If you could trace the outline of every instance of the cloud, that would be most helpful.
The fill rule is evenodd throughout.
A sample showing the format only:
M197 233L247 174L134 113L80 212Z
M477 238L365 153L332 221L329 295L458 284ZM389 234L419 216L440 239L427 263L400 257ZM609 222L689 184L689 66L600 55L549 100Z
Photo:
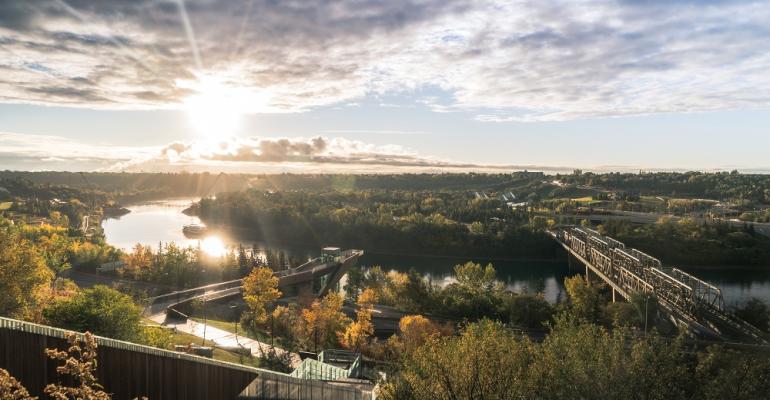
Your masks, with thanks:
M129 161L138 158L147 157L156 152L158 148L148 147L124 147L120 146L80 143L60 136L23 134L8 132L0 132L0 168L11 169L44 170L78 170L87 171L102 168L108 168L116 163Z
M298 112L322 106L351 103L368 95L391 94L412 95L425 87L437 87L446 95L439 99L425 98L415 100L437 112L470 111L478 120L492 122L560 120L580 118L769 107L770 103L770 47L770 8L762 2L739 1L483 1L471 2L440 0L346 1L186 0L183 14L178 1L122 0L28 0L0 2L0 70L0 101L106 108L179 108L212 80L227 88L247 93L239 107L248 112Z
M112 165L109 169L132 171L178 169L182 167L206 167L215 169L226 166L256 170L267 165L274 168L280 165L306 165L304 167L325 168L329 165L355 167L366 166L422 168L472 168L481 166L475 164L455 163L419 155L414 151L398 145L377 145L338 137L332 138L318 136L311 138L272 138L254 137L245 139L235 138L215 143L206 142L172 143L162 148L154 155Z
M571 166L522 164L494 165L461 162L424 155L398 145L379 145L337 137L318 136L310 138L269 138L265 137L233 138L216 142L174 142L163 146L147 147L123 147L104 144L79 143L63 137L0 132L0 169L17 170L46 170L132 172L215 172L264 174L279 173L369 173L429 173L474 172L501 173L524 170L552 173L570 173L577 167L593 172L684 171L686 169L635 165ZM702 171L726 171L737 169L746 173L769 173L766 168L735 165L726 165Z

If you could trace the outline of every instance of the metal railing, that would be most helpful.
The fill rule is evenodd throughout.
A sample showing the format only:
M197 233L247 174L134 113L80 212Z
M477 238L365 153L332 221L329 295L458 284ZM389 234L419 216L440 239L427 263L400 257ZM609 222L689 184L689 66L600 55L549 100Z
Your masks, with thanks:
M117 349L156 356L189 361L196 363L216 366L231 370L253 373L256 377L250 384L242 389L239 399L294 399L298 400L313 399L371 400L373 388L369 385L352 385L299 378L293 375L216 360L197 356L98 336L94 336L98 346ZM71 331L8 318L0 317L0 330L7 330L28 333L55 338L65 339ZM126 360L128 364L133 360L141 360L143 370L146 360L133 357ZM47 368L46 363L40 363L39 367L43 369ZM330 376L335 374L327 371ZM163 384L161 380L157 384Z
M619 289L622 295L627 298L633 293L638 292L654 293L663 303L672 307L692 322L709 318L716 319L762 344L768 344L760 330L726 311L721 289L677 268L664 268L659 260L636 249L626 247L623 243L590 229L579 227L563 227L549 233L566 248L586 262L615 288Z

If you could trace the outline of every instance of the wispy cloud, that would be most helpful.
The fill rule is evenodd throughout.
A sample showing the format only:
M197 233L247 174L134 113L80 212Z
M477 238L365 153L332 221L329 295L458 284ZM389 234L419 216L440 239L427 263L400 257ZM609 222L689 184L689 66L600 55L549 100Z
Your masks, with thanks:
M127 147L99 144L80 143L63 137L47 135L35 135L5 132L0 132L0 168L15 169L46 170L62 169L67 170L92 170L102 168L108 168L119 162L127 162L138 158L147 157L156 152L158 148L148 147Z
M483 1L471 2L436 0L278 2L254 0L213 1L205 0L122 1L117 0L0 1L0 101L116 108L177 108L200 89L195 83L212 76L227 86L252 93L258 100L242 106L251 112L295 112L333 104L352 104L367 95L411 93L422 87L438 87L447 94L446 98L417 100L438 112L464 111L474 113L480 121L529 121L770 107L770 27L770 9L765 2L735 1Z

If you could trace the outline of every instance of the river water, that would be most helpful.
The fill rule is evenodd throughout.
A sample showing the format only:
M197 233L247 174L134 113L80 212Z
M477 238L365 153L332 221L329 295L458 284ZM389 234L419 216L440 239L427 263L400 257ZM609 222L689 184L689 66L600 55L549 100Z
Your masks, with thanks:
M191 204L192 199L170 199L159 201L145 202L127 206L132 212L117 219L106 219L102 223L107 242L128 251L137 243L154 247L161 243L175 242L179 245L197 247L212 255L222 254L230 247L240 243L247 247L255 245L262 250L284 251L288 255L297 259L306 259L318 256L321 249L297 244L277 244L239 240L220 233L211 234L199 239L187 239L182 232L182 225L202 222L198 218L184 215L181 211ZM555 302L564 296L563 281L565 277L583 271L582 266L573 263L572 268L564 261L503 260L468 259L459 257L429 257L408 255L381 254L365 250L365 254L358 263L363 266L379 265L387 270L409 271L412 267L434 283L444 284L451 282L452 266L471 260L485 264L491 262L497 271L498 278L506 287L515 292L542 292L548 301ZM755 296L770 304L770 273L756 270L738 270L728 269L689 270L695 275L721 288L726 302L731 305Z

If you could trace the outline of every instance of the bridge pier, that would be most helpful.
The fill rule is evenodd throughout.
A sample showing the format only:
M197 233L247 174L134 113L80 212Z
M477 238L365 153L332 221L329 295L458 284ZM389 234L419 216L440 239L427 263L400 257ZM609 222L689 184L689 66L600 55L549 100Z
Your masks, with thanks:
M616 301L616 291L614 287L612 287L612 302L615 303Z

